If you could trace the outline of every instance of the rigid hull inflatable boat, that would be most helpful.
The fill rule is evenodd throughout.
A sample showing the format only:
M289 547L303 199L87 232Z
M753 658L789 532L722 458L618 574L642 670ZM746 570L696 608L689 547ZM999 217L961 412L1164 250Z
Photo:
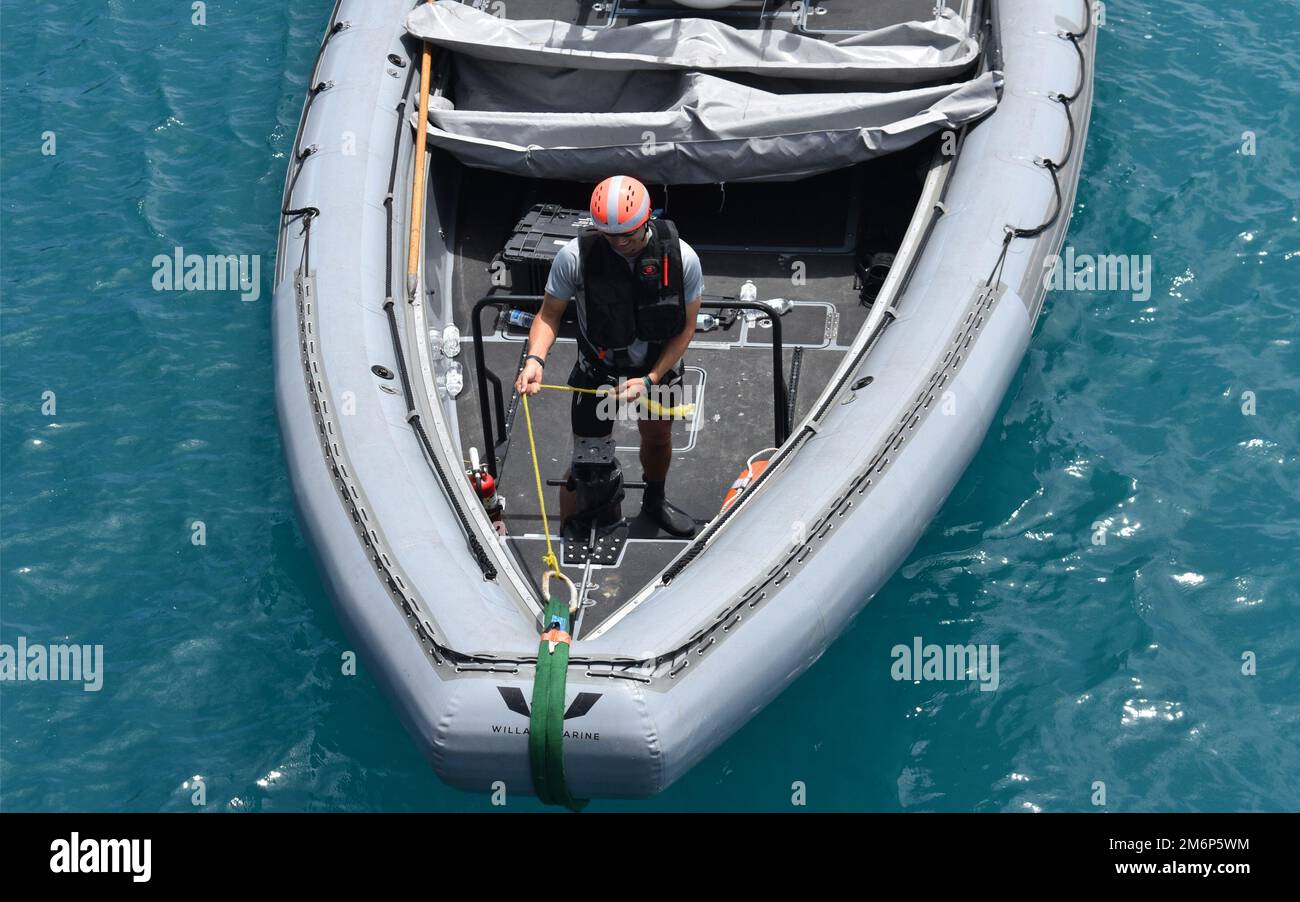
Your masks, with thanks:
M458 788L536 793L549 802L659 793L743 725L814 662L900 565L973 457L1024 354L1044 297L1044 271L1065 237L1088 126L1095 31L1085 0L824 0L816 6L756 0L513 0L509 3L339 0L316 59L286 182L273 306L278 415L300 519L345 628L440 777ZM705 282L697 333L685 355L668 494L697 524L693 537L673 537L638 513L637 424L620 418L602 452L573 440L567 393L545 390L524 404L513 388L555 251L583 230L591 186L622 172L648 185L654 207L699 254ZM610 454L623 465L615 516L562 531L557 485L575 486L577 453ZM547 362L547 382L563 384L577 353L576 326L566 320Z

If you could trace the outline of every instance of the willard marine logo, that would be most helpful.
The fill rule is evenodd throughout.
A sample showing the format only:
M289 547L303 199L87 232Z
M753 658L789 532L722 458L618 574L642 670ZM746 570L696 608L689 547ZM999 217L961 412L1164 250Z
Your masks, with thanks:
M528 703L521 689L517 687L509 687L497 686L498 690L509 710L527 719L531 716ZM564 721L580 718L588 713L603 694L581 691L570 704L564 715ZM600 737L599 732L566 729L563 733L564 739L574 739L599 741ZM495 733L518 735L529 735L529 729L527 725L520 727L493 723L491 730Z

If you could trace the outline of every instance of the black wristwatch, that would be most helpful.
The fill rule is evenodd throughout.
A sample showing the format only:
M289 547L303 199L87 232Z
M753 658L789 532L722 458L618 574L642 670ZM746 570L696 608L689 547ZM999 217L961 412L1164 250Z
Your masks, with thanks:
M535 360L544 368L545 364L545 360L539 356L534 354L528 354L524 358L525 362L530 359Z

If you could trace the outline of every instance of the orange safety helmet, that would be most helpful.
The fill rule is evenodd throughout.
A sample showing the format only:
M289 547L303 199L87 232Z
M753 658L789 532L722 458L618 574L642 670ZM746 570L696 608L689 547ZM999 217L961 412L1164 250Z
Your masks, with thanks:
M591 195L590 210L596 229L609 234L625 234L640 229L650 218L651 212L649 191L642 182L630 176L618 175L606 179L597 186Z

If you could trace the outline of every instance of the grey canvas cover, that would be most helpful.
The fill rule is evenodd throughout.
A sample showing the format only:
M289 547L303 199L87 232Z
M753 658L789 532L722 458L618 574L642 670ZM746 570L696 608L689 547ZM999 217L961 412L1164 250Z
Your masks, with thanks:
M949 80L970 69L978 56L979 46L952 12L928 22L904 23L830 42L785 32L736 29L721 22L694 18L650 21L616 28L587 28L553 20L506 20L457 2L419 5L406 19L408 32L455 52L454 90L430 106L428 139L470 165L534 177L585 180L621 170L651 181L676 184L801 178L905 148L937 132L977 120L997 106L1001 73Z
M831 41L785 31L738 29L722 22L701 18L656 19L615 28L591 28L555 20L515 20L502 18L458 2L419 4L407 17L406 26L410 34L462 54L495 61L551 67L608 70L668 69L755 73L767 76L838 81L869 81L876 84L913 84L956 76L972 64L979 54L979 43L967 33L963 21L950 10L932 20L901 23Z

